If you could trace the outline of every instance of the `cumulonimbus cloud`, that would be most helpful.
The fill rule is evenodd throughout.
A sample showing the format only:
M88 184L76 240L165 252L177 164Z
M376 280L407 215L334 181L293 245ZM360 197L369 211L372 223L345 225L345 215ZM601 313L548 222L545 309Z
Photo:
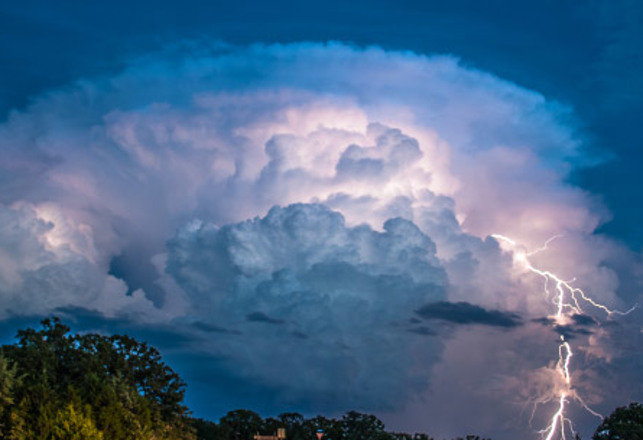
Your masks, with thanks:
M446 275L435 255L435 245L410 221L399 218L388 220L380 233L365 225L347 228L342 215L322 205L298 204L283 208L275 207L264 217L218 228L211 224L193 223L182 229L169 243L167 272L186 293L194 309L187 313L239 335L218 339L208 344L215 354L229 359L249 377L283 388L292 402L311 401L324 407L335 401L348 406L378 401L391 402L427 385L423 374L408 372L435 360L439 352L440 341L409 337L409 310L446 297ZM270 366L260 367L270 358Z
M539 94L465 66L452 56L428 56L335 44L305 44L234 47L218 44L172 50L142 58L119 74L81 81L39 97L25 110L13 112L0 127L0 204L0 310L3 314L48 313L60 308L82 307L113 316L135 310L142 321L164 320L218 331L198 349L227 358L230 366L255 382L282 389L285 400L339 401L377 407L378 393L394 400L428 384L429 366L439 357L441 344L434 328L409 326L408 320L427 303L470 304L493 316L545 316L550 306L537 295L525 294L525 284L534 282L532 274L519 271L490 234L505 233L533 250L554 234L565 234L551 253L535 256L535 260L594 290L608 305L620 304L618 270L604 262L618 262L623 249L593 232L609 216L594 198L566 181L571 169L595 160L584 154L571 110ZM280 363L269 369L260 359L278 351L301 380L283 381ZM411 365L394 363L411 357L427 362L421 373ZM364 383L386 371L396 371L375 387ZM313 381L303 372L317 364ZM395 361L376 355L391 349Z

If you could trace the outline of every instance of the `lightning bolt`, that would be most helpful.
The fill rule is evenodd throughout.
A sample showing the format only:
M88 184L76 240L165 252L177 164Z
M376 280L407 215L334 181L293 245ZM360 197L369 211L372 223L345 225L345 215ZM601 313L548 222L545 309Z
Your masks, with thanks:
M556 309L552 325L555 329L559 325L569 324L573 315L580 315L585 314L582 305L588 305L605 312L608 316L617 315L626 315L636 309L636 305L624 312L611 309L588 296L583 290L572 285L575 280L565 281L551 271L539 269L532 265L530 257L539 253L547 251L550 243L563 236L558 235L547 240L543 246L533 251L528 252L514 240L499 234L493 234L492 237L508 246L513 253L514 263L543 278L545 299L553 304ZM602 419L601 415L589 407L576 392L573 387L570 366L573 353L571 346L565 339L564 334L559 334L558 359L555 370L562 380L564 385L561 390L553 390L558 399L558 408L551 418L549 425L538 432L544 440L553 440L557 433L561 440L567 440L567 431L575 435L573 423L566 415L567 404L572 399L591 414ZM550 402L555 398L543 397L535 401L531 419L532 420L538 405ZM555 285L555 293L550 290L550 285Z

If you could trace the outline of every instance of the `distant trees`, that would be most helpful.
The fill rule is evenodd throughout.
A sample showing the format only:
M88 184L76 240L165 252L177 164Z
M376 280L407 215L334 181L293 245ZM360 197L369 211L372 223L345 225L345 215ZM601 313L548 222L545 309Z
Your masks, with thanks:
M320 428L324 433L323 440L435 440L424 433L407 434L386 432L384 423L375 416L354 411L349 411L339 419L325 417L320 415L307 419L299 413L293 412L283 413L275 418L262 419L258 414L248 410L235 410L222 417L219 424L199 419L191 419L199 440L252 440L255 434L270 435L276 433L278 428L286 428L287 440L316 440L316 433ZM464 438L460 438L452 440L491 440L471 435Z
M631 403L628 407L618 407L611 415L606 418L597 429L592 440L643 440L643 405L636 403Z
M256 433L271 434L276 433L278 428L286 428L287 440L311 440L316 439L316 432L320 429L324 431L324 439L329 440L398 440L395 436L386 432L384 425L377 417L352 411L348 412L340 420L318 416L306 420L301 414L292 412L280 414L277 418L262 419L258 414L247 410L235 410L222 417L218 425L195 418L193 424L197 430L198 439L209 440L251 440Z
M175 372L163 362L157 350L128 336L70 335L69 328L55 318L42 321L42 329L19 330L16 344L1 346L0 351L0 439L70 439L99 440L194 439L193 429L187 424L187 409L183 404L185 384Z
M218 425L215 422L197 418L193 418L189 421L195 430L197 439L202 440L216 439L220 438Z
M283 413L278 416L278 420L281 422L281 426L286 429L288 440L311 440L311 433L314 437L314 434L309 431L314 428L304 426L305 419L301 414L294 412L289 412L287 413Z
M390 440L390 435L386 433L384 423L374 416L366 414L362 414L355 411L350 411L344 415L341 422L342 436L342 440Z
M221 418L219 424L219 434L220 438L224 438L230 440L243 440L252 439L255 434L263 431L264 422L260 416L253 411L240 409L240 410L231 411Z

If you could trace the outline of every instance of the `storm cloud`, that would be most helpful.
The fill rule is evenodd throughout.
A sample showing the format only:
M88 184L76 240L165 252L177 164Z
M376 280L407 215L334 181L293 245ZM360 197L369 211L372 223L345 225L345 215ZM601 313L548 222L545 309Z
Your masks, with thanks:
M210 341L206 346L211 354L225 358L259 382L286 390L293 402L312 400L325 407L332 401L358 405L379 400L392 401L428 384L423 374L408 374L407 369L420 358L425 362L433 362L439 354L439 340L429 344L409 337L400 324L411 310L428 301L445 298L447 293L446 274L435 255L435 246L413 223L399 218L387 221L381 233L365 225L347 228L342 215L322 205L299 204L270 210L266 216L218 228L211 224L193 223L179 231L168 245L167 272L186 293L192 307L184 316L217 326L237 330L244 337ZM270 358L270 369L265 365Z
M625 279L623 267L640 268L637 257L596 231L610 216L598 200L570 183L570 171L599 160L586 152L572 109L489 74L465 66L452 56L428 56L332 43L246 46L190 43L137 59L119 74L79 81L36 98L25 111L14 111L0 129L0 262L0 313L9 318L80 308L118 322L170 329L181 335L182 351L205 365L193 375L203 382L210 374L242 385L222 387L221 407L243 389L269 396L271 408L346 409L400 409L432 388L432 371L446 371L480 336L469 333L471 326L498 333L490 346L522 352L524 341L551 337L543 326L525 323L553 312L538 277L516 264L515 255L538 249L550 236L564 235L532 256L534 264L572 280L609 306L623 306L641 295L621 285L640 286L636 276ZM603 342L611 339L608 326L599 332L575 331L585 353L606 364L621 354L604 351ZM511 364L529 370L548 363L549 355L541 346ZM447 336L434 331L430 324L438 319L463 330ZM502 248L493 233L501 233L518 241L513 249ZM507 378L501 396L512 395L514 383ZM586 326L595 318L578 317L575 325ZM414 314L424 325L408 323ZM598 404L606 393L596 392Z

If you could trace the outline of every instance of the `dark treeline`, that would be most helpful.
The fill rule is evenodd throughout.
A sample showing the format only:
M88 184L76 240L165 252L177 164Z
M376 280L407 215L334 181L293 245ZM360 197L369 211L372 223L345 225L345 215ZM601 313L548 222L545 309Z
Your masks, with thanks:
M158 350L128 336L118 335L74 334L56 318L43 320L41 329L18 330L15 344L0 346L0 440L253 440L255 435L272 435L284 427L287 440L314 440L321 429L325 440L434 440L431 436L421 433L410 434L387 432L382 421L372 415L351 411L337 419L320 416L306 418L297 413L285 413L273 418L264 419L256 413L244 409L228 412L218 423L190 417L190 413L184 403L185 384L177 374L163 362ZM643 406L634 403L627 407L619 408L600 425L593 436L594 440L643 440ZM491 440L471 435L456 440Z
M197 431L198 439L209 440L252 440L255 434L270 435L276 434L279 428L285 428L288 440L311 440L316 439L316 433L321 429L324 440L436 440L427 434L419 433L414 434L387 432L384 423L375 416L354 411L347 412L339 419L318 416L311 418L304 418L300 413L284 413L274 418L263 419L256 412L241 409L230 412L220 419L219 423L193 418L192 422ZM453 440L491 440L472 435L464 437Z

